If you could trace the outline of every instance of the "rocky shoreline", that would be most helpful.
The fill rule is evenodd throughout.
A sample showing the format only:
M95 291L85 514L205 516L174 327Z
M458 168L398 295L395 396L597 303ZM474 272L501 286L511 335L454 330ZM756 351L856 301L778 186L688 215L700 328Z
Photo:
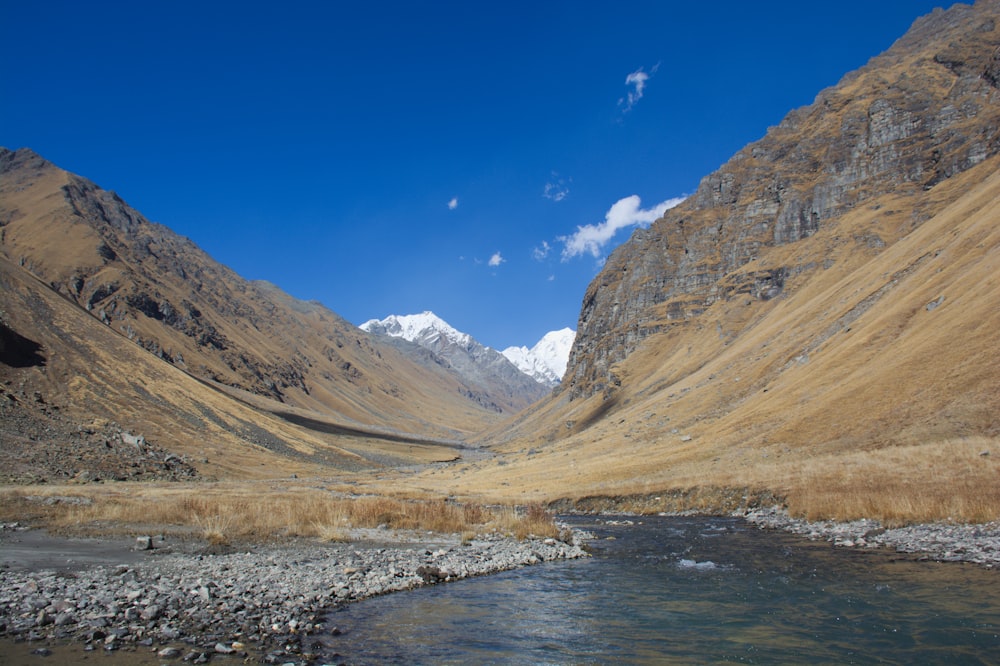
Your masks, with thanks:
M738 514L750 524L763 529L777 529L804 536L812 540L826 540L839 547L869 549L888 548L900 553L915 554L921 559L950 562L967 562L990 568L1000 566L1000 523L972 524L933 523L888 529L875 520L859 520L847 522L824 521L814 522L793 518L783 509L774 506L749 510Z
M84 642L84 650L143 650L162 659L173 658L204 664L217 655L251 653L265 663L310 663L322 646L316 640L317 635L336 636L336 628L325 624L324 614L339 604L400 590L498 572L547 561L588 556L577 538L516 540L494 534L462 543L451 537L432 545L397 544L385 547L355 543L321 544L316 542L257 546L244 551L221 554L174 553L157 555L154 548L149 555L131 563L63 570L0 569L0 638L37 642L39 655L47 653L46 643Z

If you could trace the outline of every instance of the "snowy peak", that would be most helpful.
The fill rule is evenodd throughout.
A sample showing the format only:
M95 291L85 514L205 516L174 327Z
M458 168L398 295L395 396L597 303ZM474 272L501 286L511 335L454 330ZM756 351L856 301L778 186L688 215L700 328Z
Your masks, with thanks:
M361 324L360 328L370 333L405 339L444 357L455 366L463 368L466 374L471 373L471 367L456 357L457 350L476 359L476 365L491 365L494 372L498 371L497 360L506 359L519 371L539 384L549 388L559 384L566 370L569 355L576 333L570 328L549 332L531 348L511 346L499 353L482 345L468 334L460 332L429 310L419 314L405 315L391 315L381 320L373 319Z
M560 330L549 332L532 348L523 347L510 347L500 352L523 372L533 377L538 381L550 386L558 385L566 371L568 359L576 334L572 329L565 328Z
M365 322L360 328L372 334L400 339L399 345L408 345L430 352L436 363L455 372L469 389L462 395L498 412L516 412L545 395L551 386L523 372L499 352L483 345L467 334L458 331L430 311L413 315L392 315L384 319Z
M472 340L471 336L460 332L429 310L419 314L407 315L391 315L381 320L373 319L361 324L360 328L368 332L401 338L427 347L426 343L447 342L465 347L469 346Z

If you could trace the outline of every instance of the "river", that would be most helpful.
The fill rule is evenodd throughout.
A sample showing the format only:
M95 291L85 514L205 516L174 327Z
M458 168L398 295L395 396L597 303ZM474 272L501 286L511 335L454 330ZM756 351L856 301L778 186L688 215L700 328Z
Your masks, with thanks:
M327 623L338 628L321 637L326 662L356 664L697 664L727 663L760 664L1000 664L1000 573L971 565L929 562L881 551L867 552L840 549L783 533L759 530L736 519L694 517L576 518L571 523L594 534L591 559L559 562L366 600L331 611Z

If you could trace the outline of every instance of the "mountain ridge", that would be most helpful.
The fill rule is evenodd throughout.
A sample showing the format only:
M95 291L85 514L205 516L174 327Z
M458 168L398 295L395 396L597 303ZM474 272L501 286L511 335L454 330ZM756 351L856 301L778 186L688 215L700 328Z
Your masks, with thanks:
M470 335L459 331L431 311L413 315L391 315L381 320L371 319L359 327L370 334L404 340L429 351L442 363L458 372L470 385L479 387L480 391L475 396L484 406L506 414L517 412L543 397L549 388L522 371L499 352L481 344Z
M450 439L461 438L498 418L497 410L483 406L478 387L466 386L457 374L439 365L414 362L319 304L299 301L269 283L248 281L215 261L188 239L146 219L115 193L59 168L29 149L8 150L0 148L0 253L102 323L165 362L199 378L296 409L324 413L344 422Z

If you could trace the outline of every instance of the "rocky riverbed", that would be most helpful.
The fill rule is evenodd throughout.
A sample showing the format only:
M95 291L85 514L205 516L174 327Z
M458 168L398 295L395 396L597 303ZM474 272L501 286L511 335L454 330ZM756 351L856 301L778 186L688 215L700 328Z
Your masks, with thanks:
M783 508L765 507L738 514L749 523L764 529L779 529L804 536L810 539L830 541L837 546L851 548L889 548L901 553L910 553L929 560L973 563L990 568L1000 565L1000 523L974 524L931 523L888 529L875 520L859 520L847 522L824 521L814 522L793 518Z
M552 560L586 557L586 553L574 536L564 541L552 539L517 540L496 535L465 541L438 535L435 543L382 545L353 543L327 544L312 542L258 546L229 553L158 553L157 543L139 539L140 548L155 547L107 565L62 566L43 569L6 563L0 573L0 636L36 642L42 655L46 644L81 640L87 650L136 650L203 664L217 655L250 652L266 663L309 663L313 646L311 636L321 631L336 634L335 628L325 625L324 612L342 603L400 590L502 571ZM4 542L14 541L7 525Z

